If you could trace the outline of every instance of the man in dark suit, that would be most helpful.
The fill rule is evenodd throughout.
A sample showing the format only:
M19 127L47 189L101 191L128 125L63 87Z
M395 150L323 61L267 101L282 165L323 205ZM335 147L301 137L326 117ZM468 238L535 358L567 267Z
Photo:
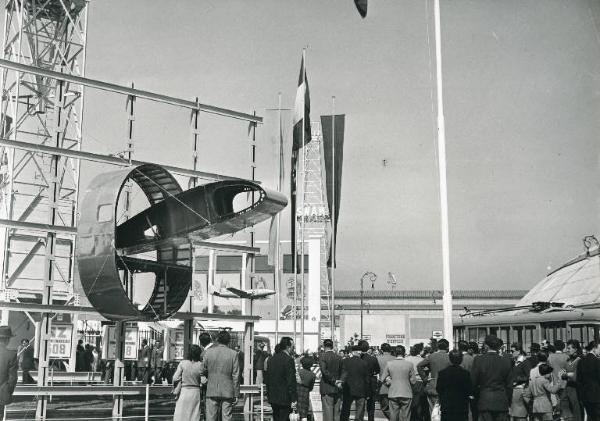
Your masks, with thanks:
M375 417L375 402L378 397L378 376L380 372L379 362L376 357L370 354L370 347L368 341L360 339L359 344L362 354L361 358L366 362L369 374L368 377L368 394L366 400L366 409L368 417L368 421L374 421Z
M0 326L0 416L3 417L4 411L4 407L8 404L12 402L12 396L17 383L18 369L18 360L16 351L8 350L7 346L12 336L12 332L10 326Z
M239 366L236 352L228 347L231 339L230 335L228 331L220 331L217 337L217 344L205 350L202 362L202 375L207 377L206 404L206 421L231 421L233 407L237 401L240 389L239 380Z
M361 346L357 345L352 347L352 356L343 360L342 367L342 373L341 382L343 385L343 397L340 421L348 421L349 419L352 402L356 403L356 410L355 421L363 421L365 408L366 399L369 394L369 368L367 364L361 357Z
M336 383L341 379L342 371L342 357L333 351L333 343L331 339L326 339L323 343L324 353L321 355L319 363L321 372L320 390L323 415L323 421L338 421L340 416L341 394L341 390Z
M586 412L588 421L600 421L600 344L592 340L585 349L589 352L578 362L576 374L577 393L581 402L582 402Z
M473 364L471 372L471 377L476 396L478 397L478 419L482 421L508 421L508 411L512 395L511 374L511 364L510 360L499 355L499 349L503 343L494 335L488 335L485 339L485 344L488 348L487 352L475 358Z
M266 384L269 403L271 404L273 415L273 421L288 421L292 408L296 406L297 399L296 370L294 360L292 356L294 344L292 339L288 337L282 337L279 344L279 351L274 356L269 358Z
M35 370L34 353L33 348L30 343L29 339L22 339L21 344L17 350L17 354L20 368L22 371L22 384L31 384L36 383L30 374L30 370Z
M453 350L449 354L449 359L452 365L444 369L439 372L436 387L439 397L442 414L442 418L446 421L464 421L468 419L470 397L474 395L469 371L462 367L464 355L462 351Z

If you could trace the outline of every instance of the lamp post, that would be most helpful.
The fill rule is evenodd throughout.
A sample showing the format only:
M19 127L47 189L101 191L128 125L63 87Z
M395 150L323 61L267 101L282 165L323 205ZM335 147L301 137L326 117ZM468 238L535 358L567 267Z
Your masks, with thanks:
M369 278L371 285L371 289L374 289L374 284L378 276L374 272L367 271L362 276L360 282L360 338L363 339L363 316L364 294L364 279Z

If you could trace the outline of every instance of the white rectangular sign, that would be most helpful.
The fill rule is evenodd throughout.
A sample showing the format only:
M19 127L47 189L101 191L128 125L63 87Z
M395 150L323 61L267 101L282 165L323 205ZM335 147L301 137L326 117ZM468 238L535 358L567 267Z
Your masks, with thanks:
M125 327L125 339L124 360L137 360L138 346L138 339L139 333L137 327ZM115 326L108 326L107 333L108 341L105 341L105 345L107 349L107 359L116 359L116 347ZM106 342L108 342L107 347Z
M51 334L49 344L49 358L70 358L71 354L72 336L73 329L71 325L52 324L51 329Z
M404 345L405 341L405 334L386 334L386 341L389 345L394 346L400 345Z
M179 360L177 361L183 360L184 356L184 333L183 329L176 329L172 331L173 336L171 342L171 346L172 348L171 353L171 357L175 360Z
M124 360L137 360L138 344L138 338L139 332L137 327L126 327L125 332L125 339Z

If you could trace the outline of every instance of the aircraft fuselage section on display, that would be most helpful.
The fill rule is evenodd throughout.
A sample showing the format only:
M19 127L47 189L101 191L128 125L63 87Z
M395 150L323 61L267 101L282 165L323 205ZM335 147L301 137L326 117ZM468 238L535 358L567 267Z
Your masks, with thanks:
M169 317L181 308L187 298L191 285L191 237L205 239L233 233L273 217L287 205L287 198L280 193L265 189L255 182L244 180L229 180L214 182L183 191L173 176L161 166L146 164L137 167L101 174L93 179L82 202L80 220L78 226L76 255L82 286L89 301L105 318L116 321L162 320ZM150 206L122 223L117 220L119 198L127 180L133 180L145 194ZM136 273L153 273L155 281L149 301L141 308L133 303L131 290L126 291L123 276ZM236 195L253 193L254 201L240 210L233 208ZM146 252L156 252L156 260L134 256Z

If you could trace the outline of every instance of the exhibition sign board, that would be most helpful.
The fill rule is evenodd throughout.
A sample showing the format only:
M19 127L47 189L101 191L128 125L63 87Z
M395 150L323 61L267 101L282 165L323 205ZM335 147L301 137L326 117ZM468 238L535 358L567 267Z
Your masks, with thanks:
M58 358L67 359L71 357L72 339L73 328L71 324L63 324L53 323L51 326L51 334L49 344L49 358Z
M137 360L139 331L137 327L131 327L125 327L125 339L124 360ZM115 326L107 326L106 338L108 338L106 347L107 351L106 359L115 359L116 355L116 347Z
M386 341L389 345L394 346L400 345L404 345L405 341L405 334L386 334Z
M178 361L183 360L184 356L184 329L174 329L172 332L171 347L171 351L170 355L171 355L173 359Z

